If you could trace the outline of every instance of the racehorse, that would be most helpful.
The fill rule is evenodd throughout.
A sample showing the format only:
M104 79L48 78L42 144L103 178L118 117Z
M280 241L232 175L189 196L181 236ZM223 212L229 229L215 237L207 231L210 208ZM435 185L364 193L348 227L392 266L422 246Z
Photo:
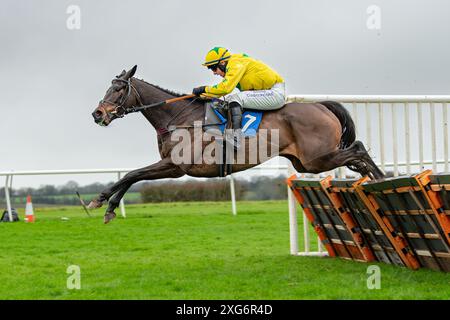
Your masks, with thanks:
M88 207L91 209L100 208L104 202L108 201L108 205L104 218L106 224L116 217L114 211L127 191L133 184L143 180L151 180L167 178L177 178L187 175L195 177L219 177L219 164L194 161L190 163L175 163L171 154L178 142L171 139L172 133L182 128L190 134L191 141L203 138L194 135L202 135L204 129L198 130L192 123L203 121L205 116L205 102L196 98L168 103L160 102L183 96L133 77L138 66L134 67L127 71L123 70L112 82L104 97L92 114L96 123L102 126L107 126L113 121L142 106L151 105L153 108L142 108L141 112L158 133L158 147L161 160L148 166L130 172L110 187L102 191L97 198L91 201ZM356 140L354 123L348 111L338 102L327 101L318 103L288 103L280 109L264 112L258 131L278 129L277 153L270 155L288 158L297 172L304 173L317 173L329 171L342 166L375 179L383 178L384 174L375 164L361 142ZM267 160L259 158L252 163L247 156L244 163L232 164L232 171L236 172L246 170ZM252 151L248 143L243 146L245 154ZM267 138L267 143L272 144L271 138ZM206 143L202 143L202 149L206 148Z

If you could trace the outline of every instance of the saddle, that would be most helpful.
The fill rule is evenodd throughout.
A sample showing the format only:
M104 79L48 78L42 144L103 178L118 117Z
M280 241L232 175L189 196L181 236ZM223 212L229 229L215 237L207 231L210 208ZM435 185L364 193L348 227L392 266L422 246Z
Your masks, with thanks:
M228 104L224 101L217 99L212 100L205 103L205 116L203 125L206 132L211 132L212 130L216 131L218 130L223 132L227 125L229 116L228 113Z

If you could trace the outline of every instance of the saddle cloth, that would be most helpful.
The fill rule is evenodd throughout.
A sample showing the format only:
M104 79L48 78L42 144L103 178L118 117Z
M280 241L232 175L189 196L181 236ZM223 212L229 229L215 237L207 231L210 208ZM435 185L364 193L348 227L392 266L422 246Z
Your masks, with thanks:
M208 102L205 105L205 116L204 123L206 131L214 129L215 131L219 130L223 134L228 122L226 112L228 111L221 108L217 107L214 103ZM243 136L251 137L256 136L257 131L261 122L263 111L248 110L244 110L242 118L242 130Z

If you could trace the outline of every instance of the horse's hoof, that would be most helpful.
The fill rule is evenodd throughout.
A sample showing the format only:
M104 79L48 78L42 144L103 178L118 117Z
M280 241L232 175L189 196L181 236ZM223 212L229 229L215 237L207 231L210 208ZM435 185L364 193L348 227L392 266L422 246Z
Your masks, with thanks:
M90 209L97 209L101 207L102 207L103 203L97 200L92 200L89 204L87 208Z
M116 216L117 215L113 212L109 212L104 215L104 224L106 224L113 220Z

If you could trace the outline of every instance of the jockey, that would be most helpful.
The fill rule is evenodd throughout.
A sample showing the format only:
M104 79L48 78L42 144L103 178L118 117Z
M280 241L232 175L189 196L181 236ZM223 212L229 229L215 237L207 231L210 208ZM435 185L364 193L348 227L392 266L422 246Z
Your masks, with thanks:
M285 103L285 86L283 78L275 71L261 61L252 58L245 54L233 54L223 47L215 47L208 52L205 58L203 65L212 70L214 74L224 78L220 83L213 86L201 86L193 89L193 94L204 97L213 98L223 97L229 104L232 120L232 126L234 130L234 138L236 148L240 148L240 141L242 137L242 130L241 125L243 109L270 110L280 109ZM236 87L240 92L232 92Z

